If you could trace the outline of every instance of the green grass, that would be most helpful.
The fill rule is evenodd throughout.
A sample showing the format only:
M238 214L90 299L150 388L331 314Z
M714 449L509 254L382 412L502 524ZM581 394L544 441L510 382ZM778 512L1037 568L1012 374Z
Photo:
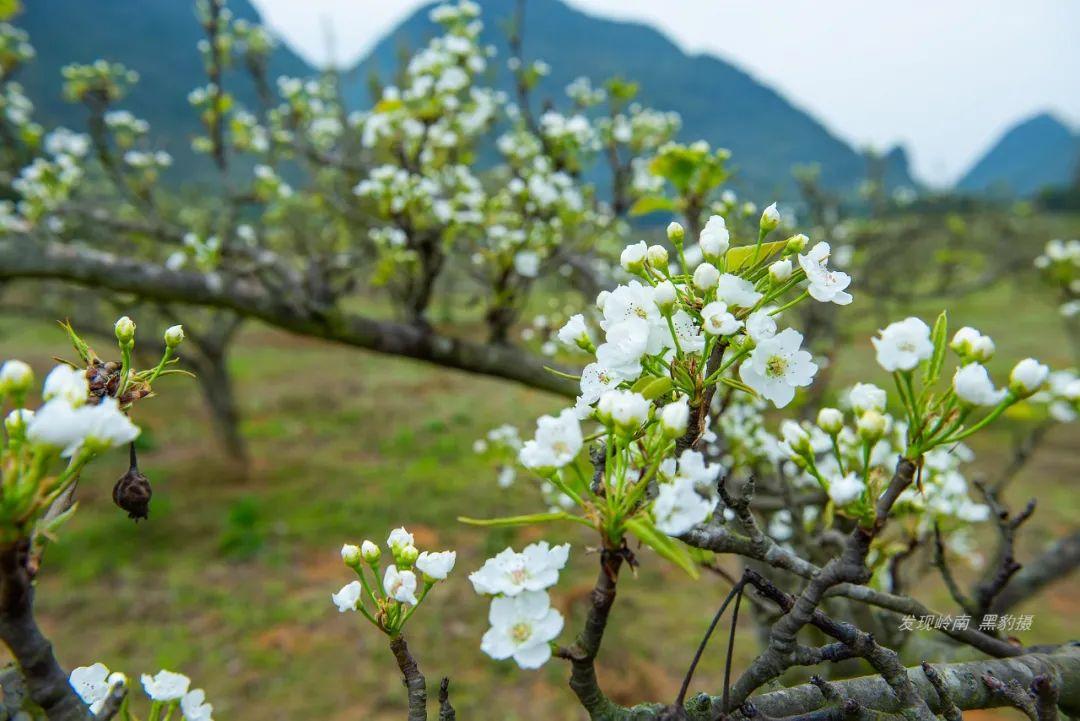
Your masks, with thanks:
M125 470L120 451L97 463L80 487L80 511L48 553L38 598L43 622L67 668L99 660L131 674L167 667L185 672L207 691L221 718L401 719L404 695L384 638L357 615L338 615L328 596L351 578L337 556L341 543L371 537L380 542L394 525L408 525L423 548L457 548L458 568L410 623L408 637L429 679L451 675L461 718L580 719L558 661L535 673L492 662L478 650L487 610L464 577L494 551L541 537L574 543L570 566L552 597L568 616L566 640L578 626L595 568L587 533L568 527L489 532L464 527L453 520L460 515L484 516L537 510L538 492L524 479L507 492L494 486L494 471L470 451L472 441L494 425L510 421L529 433L534 416L560 408L561 400L519 386L299 339L253 327L245 333L232 361L255 465L246 481L234 478L209 433L208 418L190 381L176 377L159 383L160 396L140 406L137 419L147 429L142 464L155 490L150 521L135 525L110 503L111 482ZM638 577L625 576L602 659L603 683L618 701L671 700L694 645L727 587L713 576L693 583L675 568L644 552ZM1013 360L1031 353L1063 366L1069 359L1052 306L1040 292L1008 288L964 298L950 314L953 327L971 323L999 339L999 355L992 368L1000 378ZM1076 522L1077 426L1060 427L1009 493L1014 504L1039 495L1041 507L1021 546L1022 558ZM1061 584L1030 608L1036 622L1024 642L1061 640L1078 635L1075 584ZM21 356L43 372L51 355L64 352L62 334L44 324L4 321L0 326L3 357ZM837 377L842 383L875 376L868 337L881 320L858 303L840 311L855 340L839 354ZM991 474L1008 456L1014 423L978 440L979 470ZM716 691L720 687L722 656L719 643L700 668L695 687ZM757 637L748 617L737 634L739 663L753 655ZM942 590L932 582L918 594L939 609L950 608ZM928 321L937 308L915 308Z

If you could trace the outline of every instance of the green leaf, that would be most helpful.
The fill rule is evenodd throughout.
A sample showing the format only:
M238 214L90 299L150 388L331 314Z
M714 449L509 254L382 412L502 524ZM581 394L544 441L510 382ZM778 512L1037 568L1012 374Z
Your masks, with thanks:
M924 386L928 387L936 383L940 375L944 362L947 349L947 313L943 310L936 320L931 334L934 350L926 369L923 380Z
M752 388L740 381L726 376L721 376L719 379L720 382L731 387L749 394L753 397L757 397L757 392Z
M699 572L693 560L681 544L657 529L650 518L646 516L627 519L625 523L627 528L645 544L650 547L663 557L674 563L685 571L689 576L695 580L699 578Z
M744 267L753 264L756 252L758 261L768 258L775 253L782 251L787 244L786 240L762 243L759 250L755 245L742 246L730 248L726 255L726 272L734 272Z
M20 11L21 7L19 0L0 0L0 20L10 20L16 13Z
M665 376L652 379L638 392L648 400L654 400L664 395L672 390L674 383L670 377Z
M588 524L583 518L567 513L561 512L543 513L488 519L477 519L466 517L458 517L457 521L470 525L484 527L506 527L558 521L570 521Z
M675 201L663 196L644 196L635 201L629 211L630 216L638 216L645 215L656 212L675 212Z

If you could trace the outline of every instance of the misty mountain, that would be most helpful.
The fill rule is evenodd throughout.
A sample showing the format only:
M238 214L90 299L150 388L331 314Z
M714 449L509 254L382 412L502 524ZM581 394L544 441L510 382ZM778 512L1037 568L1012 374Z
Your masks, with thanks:
M1023 197L1031 196L1041 189L1069 185L1080 171L1080 135L1051 114L1043 113L1023 121L1010 128L972 167L957 184L957 189L966 192L1008 197L1016 196Z

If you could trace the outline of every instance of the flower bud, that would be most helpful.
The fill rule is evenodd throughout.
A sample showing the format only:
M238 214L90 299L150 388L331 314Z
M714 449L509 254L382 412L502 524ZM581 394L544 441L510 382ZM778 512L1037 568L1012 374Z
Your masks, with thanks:
M775 229L780 225L781 217L775 202L766 207L762 213L759 225L762 232L767 233Z
M31 367L23 361L13 359L5 362L0 367L0 397L8 394L21 396L28 392L33 383L33 373Z
M864 441L872 443L878 441L885 433L887 422L885 416L878 411L871 409L862 414L857 421L857 430L859 435Z
M781 425L781 434L784 441L791 449L796 456L805 456L812 455L813 451L810 437L806 430L797 422L790 420L784 420Z
M1024 398L1036 393L1047 380L1049 373L1048 367L1031 358L1026 358L1017 363L1010 374L1010 389L1017 397Z
M717 287L719 280L720 274L717 268L709 263L703 263L697 267L693 275L693 282L696 288L702 291L707 291Z
M688 427L690 412L688 401L685 396L675 401L664 406L661 412L661 425L666 435L670 437L679 437L685 434Z
M610 291L603 290L598 293L596 298L595 303L598 309L603 312L605 304L607 300L610 296Z
M674 284L670 281L665 280L658 284L654 290L654 299L662 314L669 315L677 301L677 292Z
M408 545L395 549L395 559L399 565L405 567L412 566L416 561L419 556L419 551L414 545Z
M638 243L625 247L620 256L620 263L623 268L629 272L634 273L639 273L643 270L646 257L648 251L648 247L645 241L639 241Z
M604 393L599 400L597 408L599 417L606 423L612 424L624 431L636 431L648 417L650 404L642 395L627 390L609 390Z
M372 565L377 564L381 557L381 551L377 544L369 540L364 540L361 545L360 553L363 560Z
M970 327L963 327L957 331L950 343L950 347L965 361L985 362L991 358L995 351L995 344L991 338Z
M183 329L181 325L174 325L167 329L164 334L164 340L167 347L174 348L180 344L184 339L185 337Z
M4 420L4 426L9 438L13 441L24 439L27 427L34 416L34 411L27 409L17 409L10 412Z
M685 230L681 224L673 221L667 227L667 236L670 241L678 247L683 242L685 235Z
M341 549L341 557L346 565L353 566L359 564L362 559L361 550L359 546L352 544L344 544Z
M660 269L666 269L668 265L669 257L668 251L662 245L654 244L648 248L647 255L649 264L655 268Z
M769 269L769 273L771 281L778 285L788 280L792 273L792 263L790 259L783 259L777 261L770 265Z
M136 327L134 322L127 316L122 316L115 324L114 328L116 337L121 345L130 345L134 340Z
M832 436L839 434L843 427L844 423L843 413L838 409L829 407L825 407L819 410L817 418L817 425L825 432Z
M785 249L785 253L789 254L800 253L805 250L809 242L809 238L804 234L796 234L787 239Z
M699 244L705 258L712 262L718 261L728 250L730 243L730 234L727 228L725 219L719 215L712 215L702 230L699 237Z

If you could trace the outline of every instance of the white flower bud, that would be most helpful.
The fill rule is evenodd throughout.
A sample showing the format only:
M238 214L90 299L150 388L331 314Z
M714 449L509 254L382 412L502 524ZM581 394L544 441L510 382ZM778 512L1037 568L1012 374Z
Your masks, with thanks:
M1031 358L1026 358L1017 363L1010 374L1010 390L1017 396L1021 398L1027 397L1038 391L1047 380L1049 373L1048 367Z
M783 283L789 279L792 273L792 263L790 259L783 259L777 261L770 265L769 270L770 279L777 284Z
M415 546L411 545L396 548L394 553L395 559L400 566L411 566L415 563L419 556L419 551Z
M672 282L665 280L658 284L654 290L654 301L664 315L669 314L677 301L677 290Z
M709 219L699 235L699 244L706 259L717 262L728 250L730 243L730 235L723 216L713 215Z
M797 422L790 420L786 420L781 423L780 429L783 440L796 455L804 456L811 455L813 451L810 437L806 430Z
M351 544L344 544L341 549L341 556L343 561L350 566L358 564L362 560L361 549L357 545Z
M679 437L685 434L687 430L690 416L690 411L687 398L683 397L675 401L664 406L661 412L661 424L664 431L669 437Z
M761 215L760 224L760 229L765 232L769 232L775 229L780 225L781 217L775 202L765 208Z
M668 225L666 230L668 239L677 246L682 242L685 236L685 230L681 224L673 221Z
M655 244L648 248L647 257L649 262L654 268L661 269L666 269L668 265L669 257L668 251L661 245Z
M13 359L5 362L0 367L0 396L8 394L21 395L27 392L33 384L33 372L30 366L22 361Z
M596 298L595 303L598 309L603 312L605 304L608 298L612 294L607 290L603 290L598 293Z
M124 316L115 322L114 328L117 340L123 345L128 345L132 343L134 339L136 328L135 324L128 316Z
M185 336L182 325L174 325L165 330L164 336L164 340L168 348L174 348L177 346L184 340Z
M857 430L859 435L864 441L871 442L875 442L883 436L885 432L887 424L887 420L883 414L876 410L871 409L863 413L859 418L857 422Z
M25 436L27 427L34 417L34 411L27 409L15 409L6 416L4 422L4 426L10 439L21 439Z
M627 246L622 252L620 258L620 263L623 268L629 272L634 273L638 273L643 270L648 248L646 242L642 240L635 244Z
M720 277L720 273L716 267L709 263L703 263L697 267L693 275L693 282L696 288L702 291L707 291L717 287Z
M361 555L364 560L370 564L374 564L378 563L381 557L381 551L377 544L369 540L364 540L361 545Z
M803 252L806 248L809 242L809 238L803 234L796 234L788 239L785 248L785 252L789 254Z
M647 419L650 405L648 400L639 394L626 390L609 390L604 393L599 400L597 407L598 413L600 418L615 425L624 430L635 430Z
M966 361L984 362L990 359L996 350L993 340L988 336L982 334L976 329L969 327L963 327L955 333L950 346L960 357Z
M829 407L825 407L819 410L817 418L817 426L830 435L835 436L842 430L844 423L843 413L838 409Z

